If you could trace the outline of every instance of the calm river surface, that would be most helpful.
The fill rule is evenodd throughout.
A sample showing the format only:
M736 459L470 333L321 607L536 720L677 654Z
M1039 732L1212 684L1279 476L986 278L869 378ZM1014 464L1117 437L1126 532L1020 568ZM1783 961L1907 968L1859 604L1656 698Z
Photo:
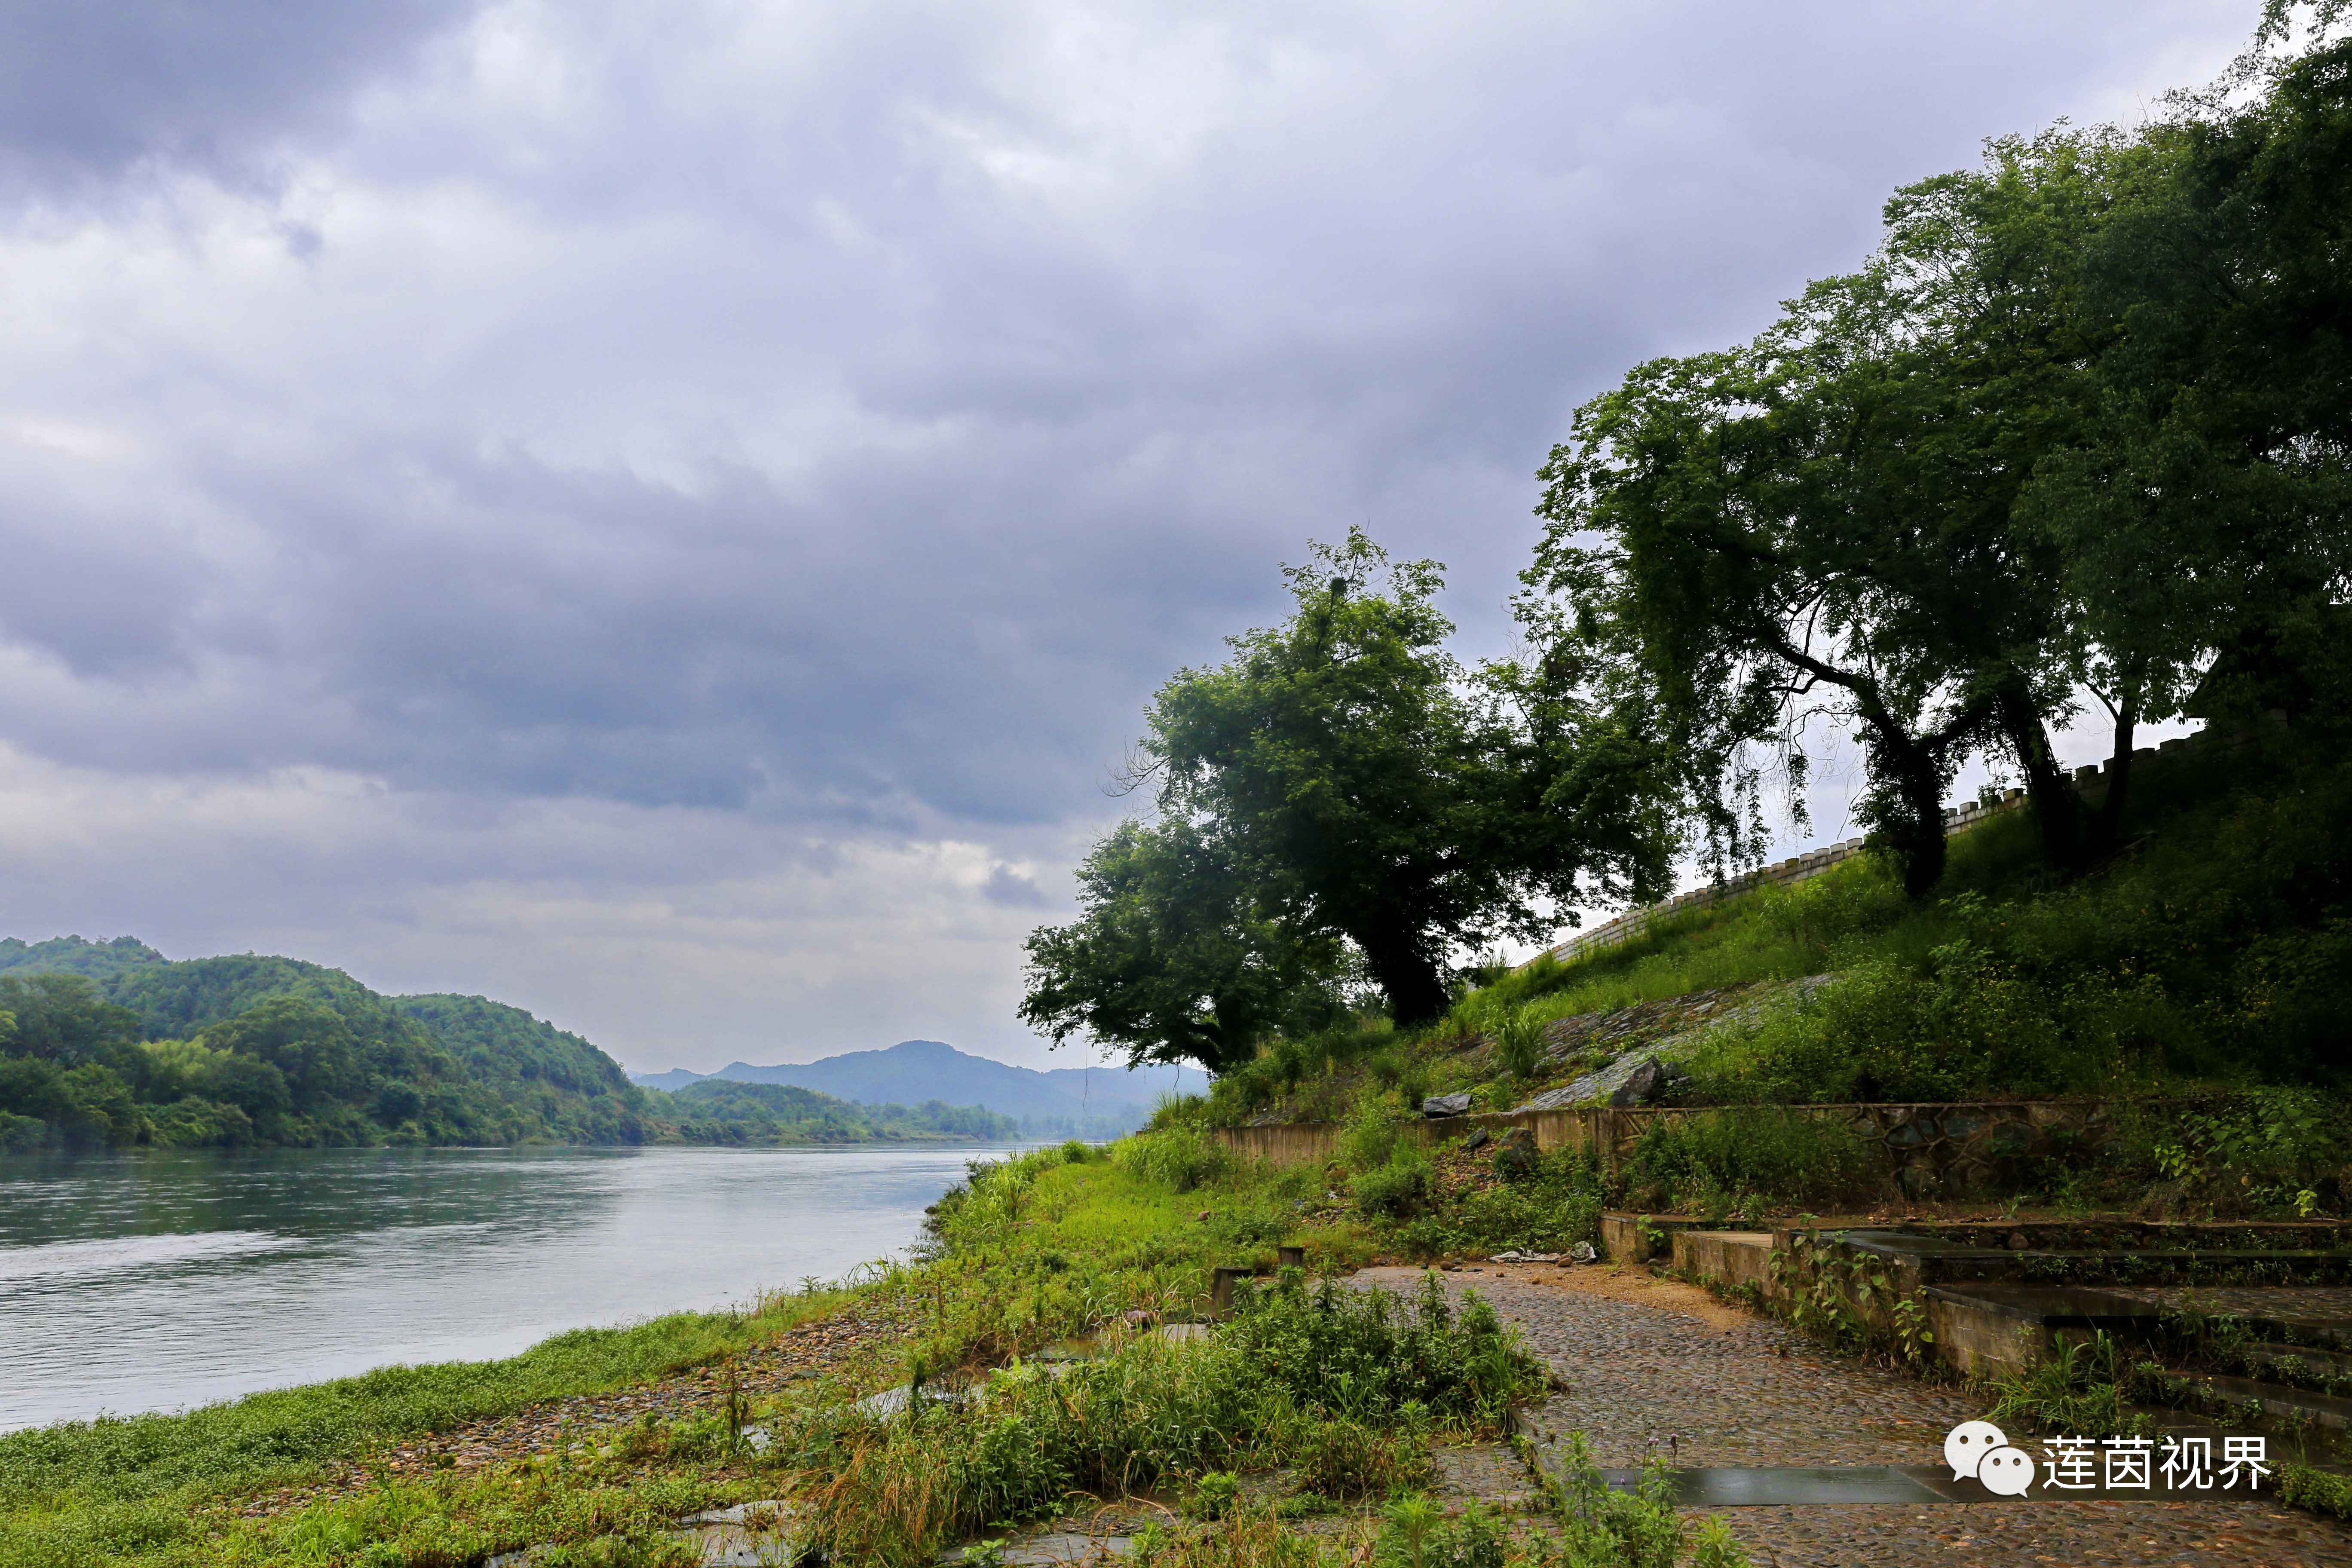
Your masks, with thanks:
M616 1323L680 1309L719 1307L902 1251L918 1237L922 1209L959 1178L974 1149L292 1151L0 1161L0 1429L109 1413L168 1410L389 1364L505 1356L564 1329Z

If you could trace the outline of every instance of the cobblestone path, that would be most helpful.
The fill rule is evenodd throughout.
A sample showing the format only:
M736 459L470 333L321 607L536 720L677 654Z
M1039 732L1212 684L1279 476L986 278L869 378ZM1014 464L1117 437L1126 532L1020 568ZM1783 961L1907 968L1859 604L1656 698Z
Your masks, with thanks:
M1478 1289L1570 1384L1531 1413L1539 1429L1583 1432L1602 1468L1637 1467L1651 1451L1667 1452L1684 1466L1843 1466L1936 1463L1950 1426L1984 1412L1958 1392L1821 1356L1811 1343L1773 1321L1739 1311L1691 1287L1649 1278L1645 1270L1487 1265L1443 1276L1452 1293ZM2352 1563L2352 1529L2267 1502L2095 1502L1753 1507L1721 1510L1759 1568L1912 1568L1926 1564L2039 1568L2147 1568L2151 1565L2259 1565L2263 1568L2344 1568ZM1356 1282L1407 1290L1419 1284L1415 1269L1374 1268L1355 1276Z

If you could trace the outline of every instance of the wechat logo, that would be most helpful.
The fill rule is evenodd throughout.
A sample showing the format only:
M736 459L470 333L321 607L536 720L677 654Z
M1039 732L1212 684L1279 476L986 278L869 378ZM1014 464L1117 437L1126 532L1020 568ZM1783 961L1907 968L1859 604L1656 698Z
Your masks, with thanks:
M1969 1420L1956 1426L1945 1439L1944 1458L1952 1468L1954 1479L1975 1479L1998 1496L2022 1497L2033 1483L2034 1464L2027 1455L2010 1445L2002 1430L1989 1421Z

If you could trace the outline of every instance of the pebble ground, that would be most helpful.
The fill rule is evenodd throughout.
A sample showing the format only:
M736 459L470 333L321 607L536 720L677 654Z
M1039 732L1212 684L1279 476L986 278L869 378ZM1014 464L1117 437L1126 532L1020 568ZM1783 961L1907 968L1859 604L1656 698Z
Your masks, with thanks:
M1633 1467L1658 1451L1686 1466L1841 1466L1936 1463L1948 1428L1984 1411L1961 1392L1821 1355L1812 1344L1776 1321L1738 1310L1696 1289L1632 1268L1491 1266L1444 1275L1453 1295L1476 1288L1570 1385L1530 1413L1539 1432L1582 1431L1602 1468ZM1784 1506L1722 1510L1758 1568L1915 1568L1926 1564L2085 1568L2148 1568L2152 1565L2258 1565L2262 1568L2346 1568L2352 1563L2352 1528L2265 1502L2105 1502ZM1418 1284L1418 1270L1378 1268L1358 1275L1355 1282L1406 1290Z

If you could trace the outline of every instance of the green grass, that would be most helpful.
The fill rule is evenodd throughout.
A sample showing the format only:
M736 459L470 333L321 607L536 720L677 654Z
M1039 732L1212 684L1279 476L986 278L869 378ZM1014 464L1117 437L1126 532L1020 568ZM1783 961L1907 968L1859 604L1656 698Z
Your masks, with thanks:
M1300 1119L1344 1121L1370 1096L1471 1088L1496 1106L1528 1088L1528 1033L1548 1022L1723 987L1764 986L1829 973L1837 984L1765 1005L1759 1017L1717 1031L1696 1086L1703 1100L1770 1102L2175 1095L2280 1084L2336 1091L2352 1089L2352 1038L2339 1000L2352 986L2352 764L2317 742L2279 742L2266 748L2202 747L2143 762L2117 855L2071 881L2042 865L2032 821L2013 812L1952 839L1948 874L1929 899L1906 900L1890 868L1867 855L1791 888L1768 887L1667 916L1639 939L1563 965L1545 957L1465 995L1442 1025L1412 1037L1368 1026L1269 1045L1256 1060L1218 1080L1201 1115L1226 1124L1270 1109Z
M2211 750L2147 763L2125 832L2128 851L2090 876L2061 881L2039 862L2032 822L2016 813L1955 838L1948 873L1928 901L1904 900L1888 870L1865 857L1793 888L1769 888L1674 916L1640 940L1569 965L1538 963L1465 999L1456 1015L1465 1020L1574 1015L1710 988L1837 973L1842 983L1728 1037L1708 1062L1705 1089L1720 1100L1922 1100L2158 1092L2279 1083L2343 1088L2352 1052L2338 1001L2352 978L2352 767L2323 752Z
M199 1511L218 1500L303 1483L385 1444L513 1412L541 1400L607 1391L720 1358L826 1310L841 1297L830 1293L772 1299L751 1314L677 1314L624 1329L573 1331L504 1361L389 1367L358 1377L258 1394L173 1415L147 1415L63 1424L0 1436L0 1563L9 1568L106 1561L201 1562L230 1548L207 1544Z
M962 1538L1061 1508L1073 1487L1101 1495L1157 1483L1186 1495L1214 1472L1291 1476L1278 1510L1230 1497L1219 1520L1163 1533L1155 1561L1244 1563L1320 1560L1283 1521L1427 1486L1433 1438L1496 1432L1510 1404L1539 1387L1541 1373L1482 1307L1451 1311L1434 1288L1409 1304L1290 1281L1242 1295L1238 1313L1213 1340L1187 1345L1132 1336L1121 1316L1134 1307L1179 1321L1203 1309L1213 1266L1273 1263L1276 1245L1304 1244L1316 1274L1360 1266L1400 1233L1320 1205L1322 1173L1239 1165L1181 1126L1098 1152L1077 1144L982 1164L938 1206L927 1257L846 1287L771 1300L748 1314L683 1314L623 1330L568 1333L506 1362L394 1369L172 1415L70 1424L0 1438L0 1568L63 1568L100 1562L132 1568L449 1568L535 1543L553 1568L652 1568L679 1561L667 1530L683 1513L735 1500L793 1497L844 1561L917 1563ZM334 1496L302 1492L383 1448L566 1394L592 1394L710 1363L854 1300L908 1324L908 1332L728 1420L711 1412L607 1431L600 1444L411 1479L388 1476ZM855 1413L853 1396L910 1377L922 1384L981 1380L982 1400L885 1420ZM1500 1198L1492 1224L1550 1224L1583 1176L1542 1163ZM1417 1536L1427 1561L1497 1568L1492 1531L1452 1524ZM1055 1342L1089 1335L1108 1353L1053 1377L1027 1359ZM1608 1516L1654 1543L1681 1539L1671 1510L1625 1512ZM1566 1545L1615 1539L1563 1519L1549 1560L1611 1563L1647 1559L1575 1555ZM1365 1523L1354 1539L1384 1562L1412 1542ZM767 1426L773 1441L755 1453L733 1438L743 1419ZM255 1500L275 1495L278 1511L249 1519Z

